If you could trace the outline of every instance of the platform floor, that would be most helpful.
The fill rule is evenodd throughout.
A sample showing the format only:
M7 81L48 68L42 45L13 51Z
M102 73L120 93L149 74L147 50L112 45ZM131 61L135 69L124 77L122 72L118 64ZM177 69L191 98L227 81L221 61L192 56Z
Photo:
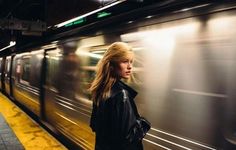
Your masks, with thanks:
M4 118L1 114L0 112L0 150L24 150L24 149L23 145L19 142L18 138L16 137L14 133L6 122Z
M0 127L0 134L3 135L1 132L4 132L9 131L7 137L13 137L9 140L12 142L15 140L15 145L21 143L21 144L25 150L66 150L68 149L64 146L39 125L34 121L25 113L20 109L6 97L1 93L0 94L0 112L4 120L0 120L6 123L11 129L10 131L7 129L3 131L4 129ZM4 145L6 149L12 150L10 149L12 148L6 148L7 146L4 142L3 140L7 141L5 140L7 139L2 139L0 142L2 141L2 145ZM17 145L20 147L13 149L14 150L20 150L21 146ZM17 137L16 139L11 139L15 137L13 136ZM5 138L4 137L0 137L1 138ZM13 130L13 133L9 133L12 132ZM18 141L19 143L16 142Z

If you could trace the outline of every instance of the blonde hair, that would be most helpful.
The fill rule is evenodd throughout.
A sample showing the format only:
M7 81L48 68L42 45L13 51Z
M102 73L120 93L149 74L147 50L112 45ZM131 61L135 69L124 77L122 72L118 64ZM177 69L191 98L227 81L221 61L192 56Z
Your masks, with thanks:
M117 66L119 62L127 58L130 53L133 53L131 47L127 44L123 42L115 42L109 46L103 57L98 63L96 67L97 67L95 79L93 81L89 90L91 91L92 97L93 102L98 106L101 100L105 100L109 97L111 93L111 89L113 85L119 78L116 71Z

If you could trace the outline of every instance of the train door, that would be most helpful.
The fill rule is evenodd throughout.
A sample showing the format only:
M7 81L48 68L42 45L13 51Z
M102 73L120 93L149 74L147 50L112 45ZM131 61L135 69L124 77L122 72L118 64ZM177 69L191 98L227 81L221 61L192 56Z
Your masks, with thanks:
M12 83L13 95L15 99L26 107L31 111L38 116L40 116L40 90L41 74L41 70L44 51L42 50L37 50L39 51L35 51L27 53L19 54L14 57L13 64Z
M4 81L4 77L3 72L4 66L5 58L1 57L3 58L0 58L0 90L3 91L4 91L5 88L3 87L5 87L3 83Z
M95 137L89 126L89 121L90 119L92 102L90 101L87 92L83 94L83 90L86 91L86 85L82 84L82 80L86 80L86 75L82 77L83 71L81 71L82 68L80 60L81 60L76 52L76 47L72 48L72 49L64 45L57 49L46 51L46 62L47 66L46 73L45 94L45 114L47 122L48 122L67 137L79 145L84 149L94 149L94 143Z
M58 49L55 48L55 49L46 50L46 57L45 55L46 61L46 76L44 88L45 95L44 102L44 110L45 120L51 124L52 125L54 124L53 119L54 121L55 111L54 101L57 94L56 85L55 79L54 79L56 75L58 70L58 66L59 60L61 55Z
M5 91L8 96L12 95L11 94L10 89L10 83L11 79L10 81L11 66L11 60L12 60L11 56L7 56L6 59L4 67L4 73L3 71L4 77L4 79Z

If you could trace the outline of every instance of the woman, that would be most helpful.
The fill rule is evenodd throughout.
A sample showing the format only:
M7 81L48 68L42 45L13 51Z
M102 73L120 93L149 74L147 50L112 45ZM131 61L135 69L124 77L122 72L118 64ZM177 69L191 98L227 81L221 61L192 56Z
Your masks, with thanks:
M137 94L137 92L127 85L123 83L120 79L126 79L130 78L131 74L134 55L131 48L128 44L121 42L112 43L105 53L102 59L98 62L96 76L90 88L92 95L93 105L93 109L91 118L90 125L92 129L96 134L96 138L95 149L98 150L143 150L142 139L147 131L142 131L142 123L138 122L139 115L135 104L133 99Z

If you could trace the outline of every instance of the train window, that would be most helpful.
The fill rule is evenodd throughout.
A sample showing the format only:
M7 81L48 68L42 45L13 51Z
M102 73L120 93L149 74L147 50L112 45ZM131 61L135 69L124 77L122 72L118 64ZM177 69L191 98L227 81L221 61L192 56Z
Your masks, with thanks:
M89 57L90 56L89 64L88 65L92 66L96 66L96 65L98 62L103 56L105 52L108 47L109 46L103 46L99 47L91 47L91 49L89 53L90 53Z
M56 87L56 82L55 78L58 71L58 68L59 60L61 56L58 52L59 51L55 50L53 51L48 51L47 54L46 59L47 67L46 74L47 72L46 77L47 77L46 80L46 84L51 87L55 87L54 88Z
M37 52L31 53L32 54L30 60L30 65L31 63L30 70L30 75L29 79L30 77L29 81L31 86L35 86L33 87L39 88L40 84L40 77L41 71L41 67L43 56L43 55L42 51Z
M10 59L6 59L5 70L5 76L8 77L10 76Z
M16 73L20 74L20 68L21 68L19 63L18 65L17 63L16 69Z
M6 73L7 69L8 59L6 59L5 65L5 69L4 69Z
M20 58L15 58L15 62L14 60L15 63L13 64L14 66L12 67L16 69L14 70L13 71L14 76L15 74L15 78L17 82L20 82L21 69Z
M30 69L31 65L30 62L30 58L23 58L22 61L22 74L21 78L23 81L23 82L27 81L25 82L29 82L30 73Z
M7 64L7 70L6 68L8 74L10 71L10 59Z
M1 76L2 68L2 58L0 58L0 74Z
M48 68L47 75L47 84L51 85L55 87L55 83L57 83L53 81L56 81L52 78L56 75L58 68L58 60L54 59L47 59Z
M55 77L56 83L56 87L60 95L61 95L65 96L69 98L73 98L75 94L78 89L78 83L80 78L79 71L80 62L78 56L74 53L67 53L62 56L62 59L59 60L59 66L57 74Z
M2 71L3 66L2 68L3 64L2 65L3 61L3 60L4 59L0 58L0 88L3 89L3 84L2 86L1 80L3 79L2 75L3 69Z

